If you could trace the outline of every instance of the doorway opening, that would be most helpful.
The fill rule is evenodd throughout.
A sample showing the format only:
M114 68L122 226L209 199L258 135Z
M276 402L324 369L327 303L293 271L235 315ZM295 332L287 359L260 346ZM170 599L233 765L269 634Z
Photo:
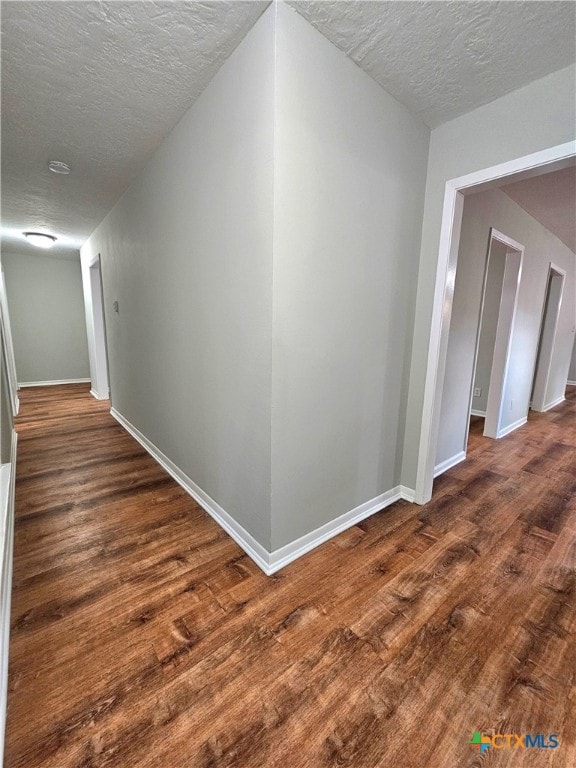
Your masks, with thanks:
M442 400L450 324L464 200L464 195L498 186L506 179L510 182L555 171L574 165L576 156L573 141L547 149L446 181L430 330L423 395L421 427L419 441L414 500L419 504L426 504L432 496L434 476L440 473L435 461L437 452Z
M91 375L92 381L91 394L98 399L109 399L109 381L105 317L104 311L102 277L100 253L89 267L89 280L93 327L93 356Z
M549 402L548 391L553 359L554 345L564 288L566 271L550 262L543 307L537 355L535 365L530 408L535 411L545 411L556 405L557 401Z
M511 418L514 404L507 396L507 385L510 377L509 362L524 250L523 246L495 229L491 229L484 278L480 318L476 343L475 361L470 398L472 416L484 416L484 437L501 438L519 425Z

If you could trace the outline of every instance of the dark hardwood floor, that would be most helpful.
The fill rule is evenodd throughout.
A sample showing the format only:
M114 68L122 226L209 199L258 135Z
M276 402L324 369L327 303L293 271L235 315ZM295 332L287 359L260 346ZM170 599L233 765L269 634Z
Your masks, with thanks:
M567 402L545 414L532 414L526 426L499 442L482 437L478 423L471 428L469 459L438 479L432 501L424 508L400 502L361 523L271 577L267 577L108 414L109 403L93 401L84 385L22 390L18 451L15 546L6 763L9 768L317 768L332 766L370 768L541 767L568 768L576 763L576 388L570 388ZM467 744L475 730L483 734L559 734L557 749L481 748Z

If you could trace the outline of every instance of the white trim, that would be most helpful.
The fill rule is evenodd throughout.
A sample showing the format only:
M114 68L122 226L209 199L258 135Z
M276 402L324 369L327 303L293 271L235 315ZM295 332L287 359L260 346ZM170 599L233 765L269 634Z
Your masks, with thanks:
M485 418L487 412L474 409L471 409L470 411L470 415L474 416L483 417Z
M105 400L109 399L109 392L108 392L104 395L102 395L97 392L92 388L90 391L90 395L94 398L98 400Z
M462 451L451 457L436 465L434 472L434 476L435 478L447 471L451 468L460 463L466 460L466 452Z
M403 485L399 485L398 488L402 499L407 501L411 503L415 503L415 490Z
M3 359L0 363L6 365L6 376L8 387L11 411L14 418L19 412L19 406L17 374L14 352L13 340L11 330L10 318L4 273L2 265L0 263L0 334L2 338L3 355Z
M496 440L502 438L526 424L528 420L527 417L522 417L515 422L499 430L496 436Z
M266 575L271 575L316 547L359 522L398 500L403 499L414 502L414 491L403 486L398 486L362 504L354 509L323 525L311 532L276 550L269 552L240 524L166 456L116 409L112 407L110 413L168 473L232 538L261 569Z
M548 404L546 404L540 412L545 412L559 405L565 401L565 396L560 396L555 400Z
M566 280L566 271L554 263L550 261L546 281L542 309L540 330L538 344L538 353L537 366L534 372L534 383L532 397L533 410L542 412L548 409L544 402L549 386L554 350L557 339L558 328ZM555 274L561 281L558 302L551 326L548 322L550 307L549 298L552 287L552 279ZM550 346L542 350L544 333L547 328L552 328Z
M112 406L110 413L174 479L233 539L254 561L265 573L269 574L269 553L254 537L193 481L120 413Z
M11 459L9 464L0 465L0 491L1 503L0 507L1 519L0 538L1 542L0 551L1 562L0 571L0 722L0 768L3 764L7 703L10 623L13 553L15 481L16 469L17 439L17 433L13 430L12 434Z
M567 386L576 386L576 381L567 380Z
M507 246L501 296L499 305L497 326L493 360L489 383L484 430L484 435L488 437L499 437L501 430L501 425L504 413L504 399L508 380L512 341L514 336L518 303L524 256L524 246L491 227L490 238L490 260L493 239ZM519 265L512 262L515 256L519 256ZM508 289L513 288L513 297L508 295Z
M19 388L30 387L34 387L49 386L62 385L82 383L90 383L90 378L82 378L78 379L53 380L45 381L19 382Z
M450 180L446 181L432 311L421 416L421 427L417 463L416 489L416 503L425 504L432 496L434 464L438 437L441 403L452 300L445 304L452 282L452 291L457 258L457 251L452 242L462 220L462 190L488 183L528 171L545 172L558 169L576 155L576 142L572 141L552 147Z
M406 497L414 493L407 489L402 490L402 485L396 487L360 505L354 509L341 515L335 519L304 535L292 542L270 553L267 573L272 574L289 564L310 551L363 520L395 502L402 499L413 500Z

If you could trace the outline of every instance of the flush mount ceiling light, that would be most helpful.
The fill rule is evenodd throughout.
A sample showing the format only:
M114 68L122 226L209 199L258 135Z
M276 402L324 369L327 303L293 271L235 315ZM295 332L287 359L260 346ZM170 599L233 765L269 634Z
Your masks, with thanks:
M51 248L55 243L57 238L54 236L42 233L34 232L24 232L23 234L30 243L35 246L46 249Z
M64 175L68 175L71 171L70 166L63 162L55 160L48 161L48 166L51 171L58 174Z

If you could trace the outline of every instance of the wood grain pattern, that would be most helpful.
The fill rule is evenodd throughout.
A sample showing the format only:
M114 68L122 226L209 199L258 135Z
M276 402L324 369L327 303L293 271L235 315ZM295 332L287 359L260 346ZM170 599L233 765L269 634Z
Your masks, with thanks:
M320 768L335 766L362 768L429 768L497 766L575 766L576 760L576 388L569 388L567 402L545 414L531 414L528 425L498 442L481 436L482 420L472 419L468 460L437 479L432 501L423 508L400 502L357 525L272 577L267 577L108 414L109 403L92 400L85 385L23 390L19 431L14 574L6 764L10 768ZM558 733L561 746L555 750L492 750L482 755L467 743L475 729L488 733Z

